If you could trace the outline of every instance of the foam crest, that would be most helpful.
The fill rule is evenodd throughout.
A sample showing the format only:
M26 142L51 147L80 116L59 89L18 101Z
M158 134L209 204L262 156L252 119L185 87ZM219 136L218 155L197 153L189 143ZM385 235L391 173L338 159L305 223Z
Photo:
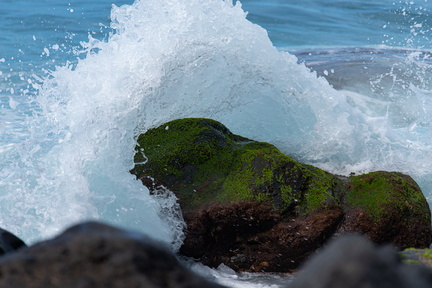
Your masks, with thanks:
M410 125L396 125L400 121L407 123L420 123L421 121L408 122L406 118L419 114L420 109L431 109L413 100L427 97L429 86L424 74L429 75L430 64L420 61L426 54L414 52L394 66L387 76L390 83L382 110L392 113L376 113L375 101L364 103L363 107L352 102L353 95L347 92L334 90L325 80L297 62L297 58L287 53L278 51L269 40L265 30L247 20L240 4L231 5L230 1L172 1L168 2L138 1L133 7L125 6L113 10L114 27L119 33L112 38L124 44L127 49L133 49L134 61L143 61L139 66L140 74L135 79L132 92L140 95L138 131L142 131L176 118L187 117L208 117L221 121L236 133L255 139L273 143L286 153L306 162L312 163L336 173L364 172L381 169L402 171L418 178L432 173L431 165L426 162L430 157L430 135L414 131ZM425 135L421 141L411 139L417 134ZM407 78L406 84L400 84L403 77ZM410 80L417 89L408 87ZM380 80L373 85L382 84L384 80ZM417 70L419 64L424 68Z

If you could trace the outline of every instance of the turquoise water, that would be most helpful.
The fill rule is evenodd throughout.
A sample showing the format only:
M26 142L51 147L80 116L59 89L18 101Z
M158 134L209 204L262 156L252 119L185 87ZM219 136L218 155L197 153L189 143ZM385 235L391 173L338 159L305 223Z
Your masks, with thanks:
M429 17L431 3L427 1L375 1L371 0L359 1L327 0L323 1L307 0L280 1L243 1L245 9L251 11L250 20L261 25L269 31L269 35L276 47L295 49L321 47L358 47L382 45L420 48L418 47L430 48L430 33L431 23Z
M155 199L130 173L136 136L147 129L179 117L209 117L224 122L233 132L255 139L270 142L297 159L338 174L361 173L376 170L397 170L411 175L420 185L428 199L432 199L431 128L432 91L431 74L431 3L427 1L341 1L337 0L259 1L246 0L238 4L220 0L62 1L21 1L2 1L0 11L0 226L10 230L30 243L52 236L73 223L87 219L97 219L141 231L170 244L176 250L182 242L182 222L173 197ZM242 279L226 270L206 270L200 266L201 273L210 275L233 287L278 287L278 280L268 280L265 285L256 276L244 275Z

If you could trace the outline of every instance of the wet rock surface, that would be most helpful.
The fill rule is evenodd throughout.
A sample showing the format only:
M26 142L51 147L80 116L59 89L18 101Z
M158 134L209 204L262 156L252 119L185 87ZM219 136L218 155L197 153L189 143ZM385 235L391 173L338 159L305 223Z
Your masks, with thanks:
M175 193L179 200L187 226L186 239L180 251L187 256L193 257L212 267L217 267L221 262L237 271L259 271L286 272L295 270L329 240L348 233L361 233L377 244L391 243L400 249L411 247L425 248L432 242L430 209L420 188L409 176L396 172L381 171L347 177L333 175L315 167L302 164L283 154L271 144L255 141L233 134L222 124L211 119L189 118L172 121L139 136L135 159L136 165L132 172L155 194L166 188Z
M312 213L306 216L283 219L267 205L254 202L238 202L238 203L210 205L195 212L189 212L184 215L188 228L188 234L183 245L180 250L182 254L199 259L199 261L208 266L215 267L222 263L237 271L248 271L257 272L261 271L284 272L294 270L318 248L327 240L331 238L343 216L342 211L337 207L320 212Z

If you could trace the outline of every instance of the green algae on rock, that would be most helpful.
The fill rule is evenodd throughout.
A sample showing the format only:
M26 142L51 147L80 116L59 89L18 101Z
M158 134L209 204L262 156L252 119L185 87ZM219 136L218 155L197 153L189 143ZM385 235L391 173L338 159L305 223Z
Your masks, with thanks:
M171 121L157 128L151 129L139 137L137 151L135 158L136 166L131 172L140 177L150 176L176 193L178 197L183 210L189 210L204 204L219 202L246 201L251 200L270 203L276 211L283 213L299 212L308 213L329 203L328 199L334 199L333 190L337 182L337 177L311 166L301 164L280 152L277 148L268 143L254 141L231 133L225 126L211 119L197 118L187 118Z
M411 246L418 247L428 247L432 240L431 229L431 216L429 206L421 190L417 184L410 176L395 172L378 171L362 175L349 177L347 184L340 197L343 198L344 211L347 216L345 221L341 226L341 231L349 227L348 231L363 233L376 243L379 244L392 243L402 250Z
M345 202L350 208L359 207L365 209L370 216L377 220L385 216L389 209L398 209L401 214L414 214L420 217L426 217L430 212L425 198L419 187L412 178L402 173L394 172L377 171L363 175L350 177L350 189L347 189Z
M400 252L399 255L402 260L403 263L410 264L421 264L426 266L430 268L432 268L432 249L428 248L422 249L413 248L409 248Z

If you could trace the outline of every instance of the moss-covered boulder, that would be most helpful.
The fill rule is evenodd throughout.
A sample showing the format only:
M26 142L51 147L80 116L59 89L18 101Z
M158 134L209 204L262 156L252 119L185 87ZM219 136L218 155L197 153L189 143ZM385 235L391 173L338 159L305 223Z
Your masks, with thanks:
M255 141L233 134L222 124L213 120L200 118L188 118L168 122L139 136L133 172L153 192L160 191L165 187L174 192L178 198L188 227L184 244L181 250L183 254L197 258L211 267L224 263L236 270L285 272L294 269L331 238L342 233L355 232L364 234L377 243L392 243L401 248L429 246L431 240L430 211L426 200L417 184L408 176L394 172L375 172L358 176L344 177L330 174L313 166L302 164L283 154L271 144Z
M357 232L365 234L377 244L382 244L391 243L402 249L410 247L428 247L432 241L430 229L431 218L429 206L421 190L415 181L410 177L401 173L393 172L378 171L362 175L350 177L340 197L344 207L345 215L345 219L338 229L341 231L347 231Z
M231 133L225 126L211 119L193 118L172 121L139 136L137 151L135 158L136 167L131 171L140 178L151 177L175 192L184 211L192 210L203 205L217 202L226 203L234 201L255 201L268 203L278 212L282 214L295 212L308 213L324 205L335 202L334 193L338 180L335 176L311 166L301 164L280 152L277 148L268 143L254 141Z

